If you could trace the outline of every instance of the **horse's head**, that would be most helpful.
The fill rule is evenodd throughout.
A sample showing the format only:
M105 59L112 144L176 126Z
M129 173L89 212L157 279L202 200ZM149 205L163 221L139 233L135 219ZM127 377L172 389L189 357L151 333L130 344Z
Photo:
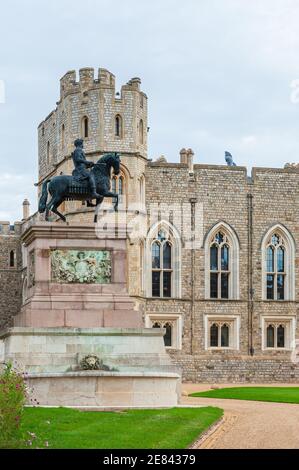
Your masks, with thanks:
M119 154L115 152L116 153L108 153L104 155L98 160L97 164L106 164L106 167L109 173L112 166L115 175L119 174L120 172L120 156Z

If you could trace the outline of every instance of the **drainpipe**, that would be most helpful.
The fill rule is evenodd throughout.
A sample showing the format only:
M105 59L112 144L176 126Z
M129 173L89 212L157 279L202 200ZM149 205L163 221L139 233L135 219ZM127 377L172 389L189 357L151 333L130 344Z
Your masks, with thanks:
M253 294L254 293L253 286L253 195L250 193L247 194L248 204L248 350L250 355L253 356L254 354L253 339Z
M191 318L190 333L191 337L190 346L190 353L192 356L194 349L194 337L193 332L194 334L195 311L195 258L195 235L196 237L195 230L195 205L197 201L197 198L190 198L189 200L191 204L191 238L192 236L191 243L192 243L191 248Z

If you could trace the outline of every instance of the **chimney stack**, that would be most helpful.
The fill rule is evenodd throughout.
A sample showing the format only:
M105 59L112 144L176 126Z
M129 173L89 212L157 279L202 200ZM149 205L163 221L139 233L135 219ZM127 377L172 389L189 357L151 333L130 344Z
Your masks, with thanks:
M180 163L189 165L188 166L189 172L193 172L193 161L194 153L192 149L187 149L187 151L184 147L180 152Z
M25 199L23 202L23 220L27 220L30 216L30 204L28 200L29 199Z
M183 164L187 164L187 150L184 148L182 148L180 152L180 163Z

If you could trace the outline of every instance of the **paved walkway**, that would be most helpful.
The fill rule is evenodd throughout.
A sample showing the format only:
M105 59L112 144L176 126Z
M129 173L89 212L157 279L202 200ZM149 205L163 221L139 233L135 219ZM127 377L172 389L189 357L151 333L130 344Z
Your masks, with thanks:
M196 398L183 396L182 403L187 404L196 404L210 406L217 406L224 409L224 420L220 426L198 445L199 448L219 449L250 449L254 448L265 449L299 449L299 404L287 404L236 400L203 398ZM196 391L209 390L211 385L183 384L182 388L183 392L191 393ZM225 385L221 384L221 389L225 386L243 386L238 384ZM294 384L277 384L277 386L294 386ZM259 386L257 383L251 386Z

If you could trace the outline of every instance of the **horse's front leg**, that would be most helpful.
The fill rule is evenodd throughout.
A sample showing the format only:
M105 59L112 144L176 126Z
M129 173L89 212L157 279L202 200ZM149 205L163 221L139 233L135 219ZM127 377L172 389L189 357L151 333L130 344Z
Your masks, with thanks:
M66 222L66 217L58 211L58 208L63 201L63 199L61 198L54 198L53 202L52 203L52 212L59 216L59 218L65 222Z
M114 211L117 212L118 210L118 205L119 197L118 193L114 193L109 191L107 192L102 196L107 197L108 197L116 199L116 200L113 206L114 206Z

